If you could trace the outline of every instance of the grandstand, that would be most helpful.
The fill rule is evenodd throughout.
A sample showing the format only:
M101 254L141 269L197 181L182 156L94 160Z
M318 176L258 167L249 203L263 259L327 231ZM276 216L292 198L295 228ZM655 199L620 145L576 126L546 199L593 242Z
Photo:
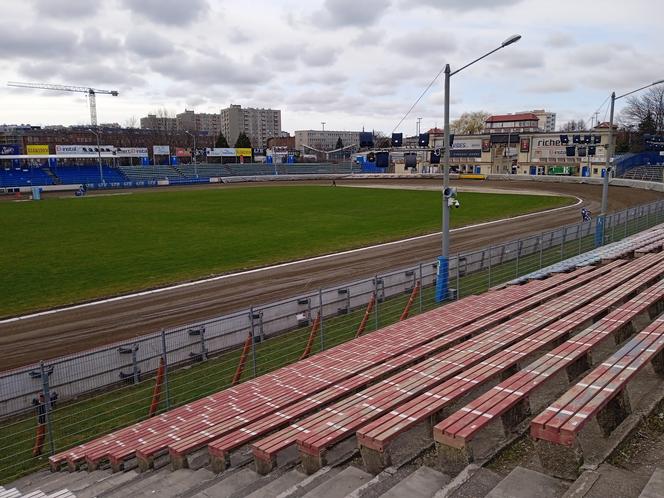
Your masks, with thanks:
M40 186L51 185L55 183L54 178L47 168L29 167L31 168L0 168L0 187Z
M57 183L66 185L69 184L85 184L100 183L102 179L99 170L99 166L58 166L50 168L53 174L57 179ZM117 169L106 166L102 166L103 180L108 183L119 182L123 182L127 180L122 173Z
M527 496L523 490L541 486L537 496L583 496L583 465L598 466L664 396L664 224L615 244L596 249L592 253L480 295L472 295L357 338L280 369L49 457L52 472L69 469L54 476L45 471L13 482L14 496L44 496L23 494L64 490L62 496L292 496L432 496L445 487L454 496ZM515 468L503 479L481 466L527 429L542 465L536 469ZM664 472L658 471L638 487L643 496L660 496Z
M644 165L631 168L621 178L645 181L663 182L664 165Z
M126 178L128 181L139 181L176 180L183 178L182 174L172 166L164 165L153 165L151 166L119 166L118 168Z

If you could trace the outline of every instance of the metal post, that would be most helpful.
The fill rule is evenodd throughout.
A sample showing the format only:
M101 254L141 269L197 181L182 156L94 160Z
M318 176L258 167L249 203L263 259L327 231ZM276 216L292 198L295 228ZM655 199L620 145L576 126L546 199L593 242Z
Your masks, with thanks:
M628 228L629 210L631 208L627 208L625 211L625 216L624 233L624 237L625 239L628 235Z
M488 287L491 288L491 284L492 260L492 248L490 245L488 248Z
M456 299L459 300L460 298L460 260L459 253L457 253L456 258Z
M205 345L205 336L206 328L207 327L203 326L200 329L200 340L201 356L201 360L205 362L208 358L207 357L207 351Z
M378 310L379 305L378 284L378 277L379 276L375 275L374 282L374 292L375 300L374 313L374 317L375 325L374 330L378 330L379 317Z
M323 303L322 290L320 287L318 292L319 304L319 320L320 342L320 350L323 351L325 346L324 345L324 330L323 307Z
M49 439L50 453L51 455L55 454L52 425L51 408L51 398L49 386L49 380L43 361L40 361L40 373L42 380L42 385L44 400L44 412L47 425L48 435Z
M560 255L560 261L563 261L564 259L564 244L566 232L566 230L567 229L563 228L561 240Z
M423 266L421 262L419 265L419 279L420 283L419 302L419 313L422 313L423 309Z
M443 168L442 216L442 252L439 259L437 285L436 288L436 300L440 302L448 298L449 259L449 211L448 200L444 195L449 186L450 146L450 133L449 124L450 102L450 82L451 70L449 64L446 64L444 71L445 75L444 100L444 145Z
M169 410L170 408L170 396L168 374L168 366L167 357L166 340L165 331L163 328L161 331L162 353L162 359L164 367L164 381L165 393L166 409Z
M252 305L250 308L251 339L252 338L251 342L252 364L252 368L253 378L255 378L257 373L256 364L256 350L255 345L256 339L255 335L254 318L254 309Z
M520 239L517 244L516 264L516 266L515 277L518 278L519 274L519 260L521 249L521 245L522 241Z
M539 238L539 246L540 244L539 251L539 269L543 268L542 267L543 259L543 233Z
M137 352L138 348L138 344L134 343L132 346L132 356L133 376L134 384L138 384L140 380L139 378L138 369Z
M598 247L604 243L604 229L605 219L608 209L608 198L609 180L612 156L613 154L613 128L614 110L616 97L615 92L612 92L611 97L609 128L608 140L605 163L605 171L603 181L602 193L601 212L597 220L595 239L595 246Z

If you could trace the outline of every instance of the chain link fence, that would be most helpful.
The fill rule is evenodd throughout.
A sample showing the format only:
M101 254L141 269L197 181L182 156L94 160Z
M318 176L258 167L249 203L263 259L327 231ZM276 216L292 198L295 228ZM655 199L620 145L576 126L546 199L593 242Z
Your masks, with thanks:
M437 261L426 261L412 266L332 288L320 289L289 299L178 328L166 330L136 339L6 372L0 373L0 483L44 465L49 455L113 430L142 420L155 413L179 406L292 363L303 357L335 346L360 335L445 304L435 300ZM455 255L450 259L449 280L453 299L480 293L492 287L595 248L595 225L594 221L563 227L526 238ZM664 200L611 214L606 218L603 243L612 243L664 221Z

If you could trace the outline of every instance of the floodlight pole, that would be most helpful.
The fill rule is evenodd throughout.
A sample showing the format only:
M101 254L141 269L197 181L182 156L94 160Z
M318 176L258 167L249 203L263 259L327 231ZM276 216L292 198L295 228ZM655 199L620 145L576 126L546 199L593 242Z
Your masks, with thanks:
M600 216L597 219L595 234L595 247L599 247L603 245L605 228L605 222L608 211L608 194L610 175L612 168L611 164L615 151L614 137L613 128L615 101L622 98L633 94L640 91L659 84L664 83L664 80L657 81L621 95L617 96L613 91L611 95L610 117L609 124L609 130L606 148L605 168L603 180L601 208Z
M97 144L98 162L98 166L100 178L100 182L103 186L105 183L103 173L101 153L100 144L100 133L96 132L90 128L88 131L96 136Z
M439 258L438 271L436 282L436 301L441 302L449 298L449 249L450 245L449 222L449 180L450 158L450 129L449 125L450 117L450 78L464 69L481 60L499 50L520 40L522 35L513 35L496 48L456 70L452 72L449 64L446 64L444 71L445 75L445 87L444 91L445 95L444 110L444 145L443 168L442 214L442 253Z

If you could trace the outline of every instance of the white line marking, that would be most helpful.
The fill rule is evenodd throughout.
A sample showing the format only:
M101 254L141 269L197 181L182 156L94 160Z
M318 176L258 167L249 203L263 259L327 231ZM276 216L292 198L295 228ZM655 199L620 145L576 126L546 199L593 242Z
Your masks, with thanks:
M26 315L0 320L0 325L49 315L99 305L176 290L206 283L213 282L296 265L306 263L325 260L331 258L371 250L433 237L440 237L441 231L435 233L413 237L376 245L359 248L275 265L267 267L263 267L232 274L227 274L165 287L84 303L67 307L53 309ZM573 208L581 204L583 200L575 196L569 196L578 199L575 204L527 214L451 229L451 233L459 232L479 227L492 225L529 217Z

